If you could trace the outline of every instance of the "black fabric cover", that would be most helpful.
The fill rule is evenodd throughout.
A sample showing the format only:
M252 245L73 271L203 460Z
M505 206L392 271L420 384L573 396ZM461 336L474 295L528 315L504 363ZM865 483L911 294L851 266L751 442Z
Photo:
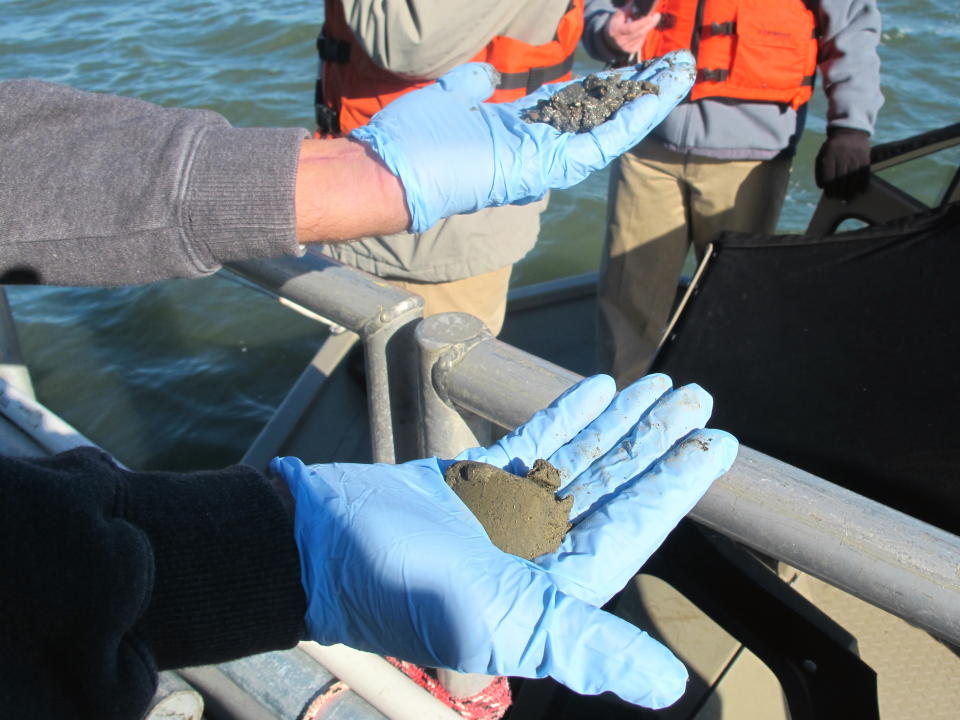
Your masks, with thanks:
M960 287L960 205L955 204L894 223L825 237L721 235L697 290L655 362L654 369L670 374L677 383L698 382L714 395L716 408L710 425L734 432L742 443L960 535Z

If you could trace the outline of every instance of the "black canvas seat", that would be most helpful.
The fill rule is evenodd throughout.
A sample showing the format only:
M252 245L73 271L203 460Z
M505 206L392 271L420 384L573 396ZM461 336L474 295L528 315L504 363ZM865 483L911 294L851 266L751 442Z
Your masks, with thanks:
M956 534L960 534L960 328L957 315L960 310L960 204L951 203L934 210L857 231L819 236L760 236L730 233L719 234L704 270L655 361L654 369L670 374L677 383L697 381L712 393L716 402L712 425L733 432L744 444Z

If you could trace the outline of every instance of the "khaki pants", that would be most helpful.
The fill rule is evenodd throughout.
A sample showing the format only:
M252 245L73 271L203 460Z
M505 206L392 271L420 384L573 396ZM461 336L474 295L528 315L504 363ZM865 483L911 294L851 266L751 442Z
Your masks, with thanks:
M675 153L649 141L626 153L612 166L608 202L608 223L598 289L598 343L601 369L613 374L621 388L646 373L667 324L675 298L677 283L691 244L699 260L712 236L722 230L773 233L786 191L791 160L747 161L718 160Z
M494 336L498 335L504 323L507 296L512 265L504 268L455 281L428 283L405 280L390 280L392 284L424 298L424 317L445 312L464 312L475 316L484 322Z

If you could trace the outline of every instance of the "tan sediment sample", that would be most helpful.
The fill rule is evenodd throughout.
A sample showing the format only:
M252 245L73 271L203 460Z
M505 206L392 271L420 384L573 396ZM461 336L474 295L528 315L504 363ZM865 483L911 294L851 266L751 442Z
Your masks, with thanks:
M528 559L557 550L570 526L568 519L573 498L558 499L556 495L559 484L559 472L546 460L537 460L526 477L521 477L485 463L470 461L457 462L446 471L445 479L447 483L480 521L493 543L506 552Z

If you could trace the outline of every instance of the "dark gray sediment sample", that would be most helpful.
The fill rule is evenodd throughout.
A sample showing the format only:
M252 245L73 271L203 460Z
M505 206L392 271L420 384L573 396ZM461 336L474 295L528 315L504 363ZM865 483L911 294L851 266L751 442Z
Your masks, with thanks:
M526 477L520 477L489 464L471 461L458 462L448 468L444 476L447 483L480 521L493 543L506 552L528 559L557 550L570 526L568 519L573 497L559 499L556 495L560 480L558 470L544 460L537 460Z
M546 99L538 101L537 105L524 111L522 118L528 122L545 122L562 132L587 132L606 121L625 103L645 94L659 94L659 88L655 83L622 79L615 74L603 78L592 73L580 82L571 84Z

